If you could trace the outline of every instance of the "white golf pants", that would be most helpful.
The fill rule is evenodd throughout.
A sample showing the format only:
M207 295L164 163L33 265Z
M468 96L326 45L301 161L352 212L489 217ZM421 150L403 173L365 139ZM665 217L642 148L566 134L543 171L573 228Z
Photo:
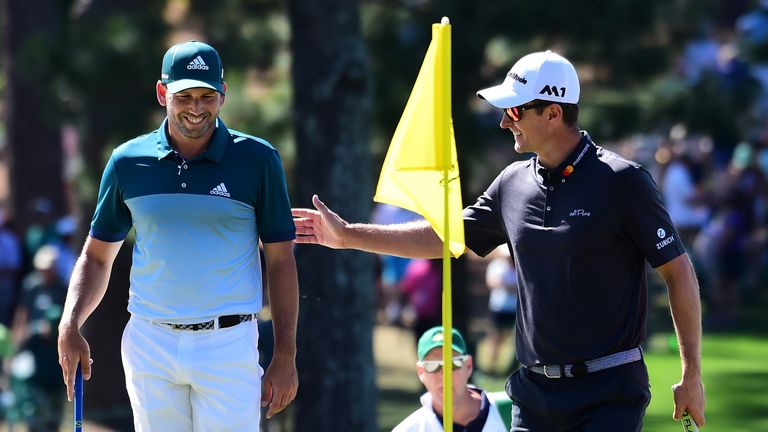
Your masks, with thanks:
M136 317L131 317L123 333L121 351L127 386L133 412L136 432L162 432L259 431L260 414L261 377L263 372L258 363L258 328L255 320L222 329L194 331L173 329L165 324L155 323Z

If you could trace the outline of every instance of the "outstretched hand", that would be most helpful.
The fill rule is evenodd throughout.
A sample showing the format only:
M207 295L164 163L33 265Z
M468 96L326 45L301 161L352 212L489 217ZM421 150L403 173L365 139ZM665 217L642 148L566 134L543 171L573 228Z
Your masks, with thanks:
M292 213L296 227L297 233L296 243L305 244L319 244L328 247L338 249L345 248L343 236L344 230L348 223L338 215L332 211L321 201L317 195L313 195L312 200L314 206L317 210L307 209L292 209Z

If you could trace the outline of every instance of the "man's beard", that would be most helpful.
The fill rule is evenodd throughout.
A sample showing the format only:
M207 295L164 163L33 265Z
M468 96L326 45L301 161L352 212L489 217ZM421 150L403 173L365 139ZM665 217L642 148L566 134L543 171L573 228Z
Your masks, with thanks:
M209 132L211 128L215 125L215 117L209 117L201 122L196 129L190 129L185 126L185 122L181 114L180 114L175 117L173 121L174 125L180 133L184 136L188 138L198 138L204 135Z

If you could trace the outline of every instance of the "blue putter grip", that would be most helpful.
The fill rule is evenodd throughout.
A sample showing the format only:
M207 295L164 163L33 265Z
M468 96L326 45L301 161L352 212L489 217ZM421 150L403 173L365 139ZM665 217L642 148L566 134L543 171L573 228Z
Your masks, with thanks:
M83 414L83 377L80 364L78 363L75 380L74 393L74 432L82 432Z
M683 426L683 430L686 432L699 432L699 430L696 423L690 415L686 409L683 414L682 419L681 417L681 422Z

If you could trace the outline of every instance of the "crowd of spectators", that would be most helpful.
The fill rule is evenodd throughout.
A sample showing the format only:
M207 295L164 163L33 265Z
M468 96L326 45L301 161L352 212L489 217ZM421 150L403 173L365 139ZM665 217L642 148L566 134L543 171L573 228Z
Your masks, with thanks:
M25 423L28 431L45 431L58 430L65 402L64 387L58 367L57 342L57 327L63 308L68 283L76 258L71 242L76 223L71 216L55 217L50 200L38 197L31 202L33 216L25 232L20 236L13 221L0 208L0 360L0 419L8 424Z
M699 35L687 44L679 59L677 73L687 86L698 89L706 87L715 89L721 95L712 101L696 101L702 104L712 103L715 115L709 123L677 123L654 141L653 159L646 162L652 167L671 216L695 263L702 287L705 329L715 330L732 328L745 318L744 309L747 299L757 298L768 274L768 255L766 251L768 220L768 0L758 0L752 8L735 15L732 20L716 19L702 27Z

